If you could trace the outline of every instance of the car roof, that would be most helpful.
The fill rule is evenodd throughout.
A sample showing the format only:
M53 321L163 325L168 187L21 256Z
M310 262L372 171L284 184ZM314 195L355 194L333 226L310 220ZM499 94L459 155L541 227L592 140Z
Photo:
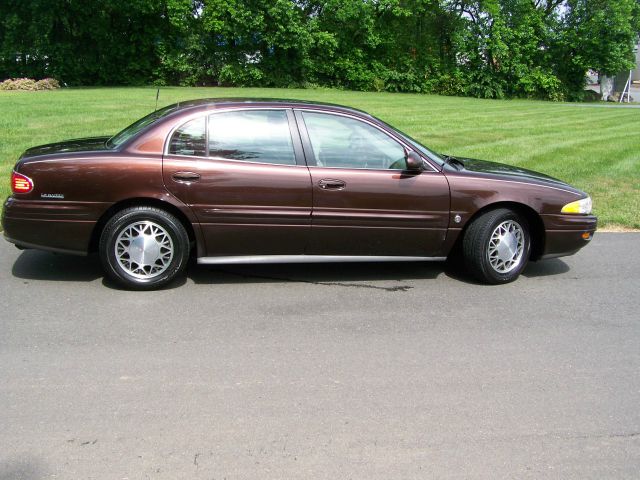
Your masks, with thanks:
M174 114L188 109L197 108L212 109L228 107L236 107L249 106L253 107L274 106L289 108L302 108L309 107L329 110L334 111L342 111L346 113L356 113L361 116L372 117L367 112L351 107L336 104L303 100L275 98L228 97L220 98L206 98L181 101L163 108L168 110L167 114Z

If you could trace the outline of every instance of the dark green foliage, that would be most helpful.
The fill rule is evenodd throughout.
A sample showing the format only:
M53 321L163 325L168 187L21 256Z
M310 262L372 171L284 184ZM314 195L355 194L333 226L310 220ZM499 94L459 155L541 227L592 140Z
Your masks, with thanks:
M71 85L135 84L148 82L158 61L156 46L162 32L164 6L161 1L138 0L106 0L99 2L88 0L3 0L0 4L0 77L25 76L39 78L51 76Z
M0 78L29 76L33 78L54 77L70 85L126 84L264 86L285 87L314 85L359 90L401 92L425 92L493 98L525 97L558 100L581 98L588 68L610 75L631 67L639 17L638 0L101 0L3 0L0 4Z

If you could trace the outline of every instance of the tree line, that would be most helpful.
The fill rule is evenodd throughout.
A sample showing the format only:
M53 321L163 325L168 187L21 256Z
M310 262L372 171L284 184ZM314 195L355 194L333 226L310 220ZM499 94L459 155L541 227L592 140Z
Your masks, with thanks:
M557 100L579 100L583 94L586 73L590 68L608 76L632 68L640 23L639 0L99 0L1 0L0 5L0 79L12 77L55 78L68 85L212 85L294 87L324 86L367 91L419 92L494 98L524 97Z

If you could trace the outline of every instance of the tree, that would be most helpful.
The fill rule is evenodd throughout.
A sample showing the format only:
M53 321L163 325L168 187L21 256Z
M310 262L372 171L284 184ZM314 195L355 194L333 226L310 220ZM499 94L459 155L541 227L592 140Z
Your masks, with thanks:
M635 62L633 51L638 38L639 25L639 6L636 0L568 0L565 5L565 11L558 21L559 25L557 42L554 46L554 56L559 77L575 97L580 97L584 87L584 80L587 70L592 69L607 77L634 68Z
M609 76L631 67L640 14L637 0L104 0L97 6L90 0L5 0L0 3L0 76L52 76L73 85L160 83L188 85L295 86L313 84L360 90L382 90L402 92L430 92L491 98L516 97L557 99L579 99L583 94L585 74L591 68Z
M161 32L163 5L160 1L136 0L103 0L97 10L95 2L88 0L5 0L0 7L0 77L26 75L35 77L52 76L71 85L132 84L148 82L158 61L156 42Z

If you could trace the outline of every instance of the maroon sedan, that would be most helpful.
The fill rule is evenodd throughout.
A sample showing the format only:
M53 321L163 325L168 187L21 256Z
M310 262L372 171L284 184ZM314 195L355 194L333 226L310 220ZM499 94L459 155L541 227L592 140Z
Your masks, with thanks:
M530 260L573 254L589 242L596 228L596 218L591 214L591 199L585 193L546 175L505 165L436 154L408 136L364 112L345 107L297 101L241 99L207 99L174 104L150 114L114 136L74 140L27 149L14 168L11 194L4 206L2 222L6 239L20 247L83 255L98 251L107 274L131 289L150 289L162 286L183 272L192 251L200 264L440 260L460 251L470 272L481 281L496 284L515 280Z

